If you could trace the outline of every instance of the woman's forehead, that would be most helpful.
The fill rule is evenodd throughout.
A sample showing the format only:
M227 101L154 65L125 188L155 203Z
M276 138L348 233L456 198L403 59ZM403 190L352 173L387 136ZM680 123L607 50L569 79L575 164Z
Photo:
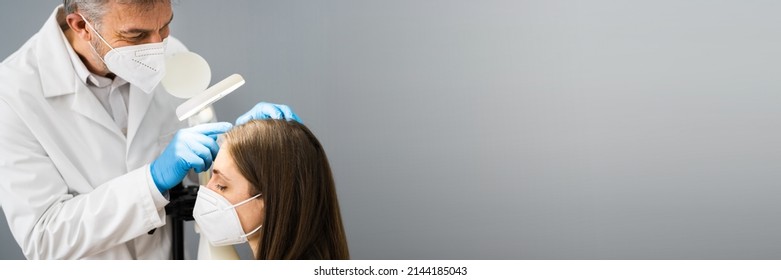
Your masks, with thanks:
M214 166L215 173L219 173L221 175L226 177L231 178L239 174L235 162L230 153L228 145L222 144L213 164Z

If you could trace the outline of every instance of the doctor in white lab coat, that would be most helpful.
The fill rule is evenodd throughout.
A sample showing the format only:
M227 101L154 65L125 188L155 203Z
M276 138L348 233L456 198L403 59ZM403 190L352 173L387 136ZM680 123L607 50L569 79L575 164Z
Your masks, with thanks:
M167 25L172 17L170 0L151 4L119 4L106 0L106 14L91 13L75 1L65 1L65 5L72 5L69 13L61 6L55 10L40 30L17 51L0 64L0 202L14 237L28 259L171 259L170 231L166 223L167 186L160 186L159 179L150 164L157 163L158 173L170 170L160 159L168 153L168 162L179 162L180 151L168 151L187 147L188 143L174 143L185 124L177 120L174 109L183 101L168 94L162 86L156 86L148 93L111 70L102 59L110 48L146 43L158 43L168 36ZM287 106L261 103L242 118L290 118L292 113ZM168 52L184 50L184 46L169 36L166 48ZM156 27L145 31L132 30L138 24ZM166 178L168 186L181 178ZM206 169L212 160L203 158ZM102 33L104 39L94 38ZM136 35L148 36L139 40Z

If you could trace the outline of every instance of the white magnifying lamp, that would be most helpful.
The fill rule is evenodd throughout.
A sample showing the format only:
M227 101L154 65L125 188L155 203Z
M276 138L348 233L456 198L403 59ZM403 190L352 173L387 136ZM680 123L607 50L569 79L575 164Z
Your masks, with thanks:
M161 82L167 91L178 98L187 99L184 103L177 107L176 112L177 116L180 121L187 119L189 127L213 121L215 116L213 109L210 105L237 89L245 83L244 79L237 73L208 88L211 78L211 71L209 65L204 58L194 52L180 52L166 57L166 75ZM200 237L197 259L240 259L234 246L212 246L205 237ZM210 172L201 172L199 176L200 185L205 185L209 180ZM198 226L194 224L196 232L200 234Z
M211 78L211 72L208 63L198 54L191 52L181 52L167 57L166 62L166 75L161 82L168 92L176 97L189 99L176 108L177 118L181 121L188 119L190 125L195 125L207 122L214 118L214 113L209 106L243 85L245 81L241 75L237 74L232 75L212 86L208 88ZM194 116L197 118L189 119Z

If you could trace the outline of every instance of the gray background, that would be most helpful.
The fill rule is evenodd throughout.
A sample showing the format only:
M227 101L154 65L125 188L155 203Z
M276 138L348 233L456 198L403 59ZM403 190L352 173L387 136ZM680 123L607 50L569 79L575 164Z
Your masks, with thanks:
M361 259L781 259L781 131L781 85L778 78L781 73L781 3L777 1L691 1L669 0L641 1L607 0L577 1L334 0L222 1L189 0L176 3L173 34L211 62L214 82L233 73L240 73L249 81L240 90L216 104L219 119L231 121L260 100L291 105L324 144L334 169L352 257ZM3 1L0 10L0 57L8 56L39 28L58 1ZM7 228L0 229L0 258L22 257Z

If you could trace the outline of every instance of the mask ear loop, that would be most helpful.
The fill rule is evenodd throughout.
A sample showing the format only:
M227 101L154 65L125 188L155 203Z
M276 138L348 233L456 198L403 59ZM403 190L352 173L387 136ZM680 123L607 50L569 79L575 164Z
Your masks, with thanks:
M242 205L247 203L252 200L257 198L258 197L259 197L263 194L258 194L245 200L232 206L232 208L234 208Z
M233 208L240 206L249 202L250 201L259 197L263 194L261 193L258 194L243 201L233 206ZM263 225L262 224L256 228L249 233L243 235L242 238L245 238L252 235L261 229Z
M100 35L100 34L94 27L94 26L90 24L90 23L83 15L79 13L79 14L88 26L93 30L100 40L106 44L107 46L113 50L115 49Z
M106 42L96 29L89 23L84 16L79 13L79 14L85 22L93 31L103 43L107 45L113 50L114 50L112 46ZM103 63L106 68L108 68L107 64L103 57L99 54L94 46L90 43L90 48L93 52Z
M257 228L253 230L249 233L243 235L243 238L245 238L254 234L261 229L263 225L261 223L261 225L257 227Z

